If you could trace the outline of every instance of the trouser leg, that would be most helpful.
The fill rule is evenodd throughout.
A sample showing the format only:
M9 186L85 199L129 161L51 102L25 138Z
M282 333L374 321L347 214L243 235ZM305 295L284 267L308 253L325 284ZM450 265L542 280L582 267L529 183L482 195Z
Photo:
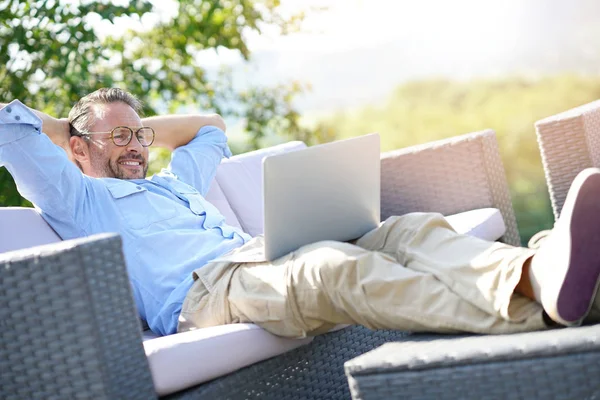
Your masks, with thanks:
M534 250L514 247L500 242L489 242L471 236L456 234L446 221L440 214L426 213L412 213L398 217L391 217L378 228L370 232L358 240L356 244L366 249L383 252L392 256L401 264L413 270L432 274L454 292L470 303L492 315L498 315L505 320L514 321L523 321L543 310L540 305L523 296L513 292L520 279L524 262L534 255Z
M434 230L433 236L442 234L430 224L422 229L414 228L414 218L408 218L391 228L385 225L358 241L358 245L335 242L321 242L303 247L297 251L272 263L214 263L197 270L198 279L184 303L179 330L237 322L253 322L278 335L297 337L323 332L340 323L356 323L372 328L385 328L416 331L502 333L517 332L544 328L540 309L530 301L528 313L521 310L521 318L505 318L491 306L481 299L473 300L470 296L485 297L480 293L474 293L469 284L479 285L476 279L460 277L460 271L466 270L469 276L485 275L486 271L500 267L495 255L474 255L483 259L473 264L483 266L474 273L463 264L472 265L466 256L459 262L451 258L454 268L436 265L441 261L434 257L434 266L420 266L421 270L406 268L398 262L406 252L391 251L392 239L399 239L396 247L426 249L432 239L424 239L419 245L414 236L430 236L423 231ZM448 271L437 275L428 269L454 270L451 281L447 279ZM439 246L458 247L452 240L439 240ZM404 259L410 265L415 263L415 257ZM456 292L461 287L467 289L466 295ZM444 251L440 251L437 257L445 260ZM427 264L427 260L417 257L417 262ZM371 250L379 245L381 251Z

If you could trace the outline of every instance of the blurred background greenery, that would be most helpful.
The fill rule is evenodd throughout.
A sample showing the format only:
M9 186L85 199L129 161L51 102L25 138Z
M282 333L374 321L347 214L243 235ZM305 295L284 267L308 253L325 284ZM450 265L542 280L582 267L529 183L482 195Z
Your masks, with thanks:
M0 0L0 103L16 99L55 116L64 117L78 98L100 87L120 86L143 99L146 115L171 112L218 112L227 119L232 150L238 153L290 140L301 140L312 144L379 131L384 151L489 128L497 132L523 242L538 230L551 227L553 220L534 130L534 121L600 98L600 4L593 0L560 1L556 0L505 1L500 4L470 0L442 1L342 0L235 0L93 1L59 0L34 1ZM0 206L29 205L18 193L8 172L0 167ZM155 148L151 153L151 173L168 164L169 152Z
M366 107L350 112L339 112L324 120L325 128L334 130L341 137L359 135L366 132L375 131L382 133L382 151L390 150L479 130L489 127L496 131L512 197L520 233L524 243L539 230L550 228L554 222L534 128L535 121L568 109L600 98L600 78L562 74L538 79L512 78L477 80L462 82L443 80L426 80L407 83L396 88L385 103L378 107Z

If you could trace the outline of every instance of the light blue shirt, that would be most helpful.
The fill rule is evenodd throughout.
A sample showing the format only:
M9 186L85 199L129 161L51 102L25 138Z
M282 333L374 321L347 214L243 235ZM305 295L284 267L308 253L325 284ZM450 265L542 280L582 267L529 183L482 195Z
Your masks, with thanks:
M222 158L231 155L224 132L213 126L202 127L191 142L173 151L171 163L158 174L146 179L123 180L111 178L94 178L86 176L68 159L64 150L54 144L42 131L42 120L16 99L0 111L0 166L5 166L13 177L22 196L31 201L41 213L44 218L64 240L105 232L118 232L122 237L125 258L136 304L140 315L155 333L163 335L175 333L182 303L193 282L192 274L193 270L247 242L250 236L226 224L223 215L204 198Z

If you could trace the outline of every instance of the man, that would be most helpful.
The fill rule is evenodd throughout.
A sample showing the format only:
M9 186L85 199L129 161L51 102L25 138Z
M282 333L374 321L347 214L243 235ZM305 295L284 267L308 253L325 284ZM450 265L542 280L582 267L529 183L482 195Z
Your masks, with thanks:
M504 333L543 329L553 324L577 325L587 316L594 299L600 275L600 169L586 170L577 177L567 198L560 221L537 251L484 241L455 233L440 215L419 213L391 218L352 244L329 241L309 245L270 263L261 259L262 237L253 238L225 224L222 216L204 198L221 158L230 156L222 119L217 116L170 116L139 119L140 102L120 89L102 89L80 99L69 115L69 120L57 120L39 112L35 114L16 100L0 109L0 165L6 166L16 181L21 194L32 201L63 240L108 231L122 234L126 262L138 310L154 332L164 335L208 326L251 321L280 336L300 337L325 332L340 323L358 323L368 327L419 331ZM147 180L148 146L154 144L174 150L169 167Z

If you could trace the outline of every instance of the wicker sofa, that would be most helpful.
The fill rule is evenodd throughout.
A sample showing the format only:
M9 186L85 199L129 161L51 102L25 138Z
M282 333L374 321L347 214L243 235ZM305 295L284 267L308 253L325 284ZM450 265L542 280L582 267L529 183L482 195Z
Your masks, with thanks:
M142 333L128 283L118 236L108 234L0 254L0 326L0 363L1 375L0 398L12 399L37 398L151 399L157 397L142 345ZM502 240L518 246L519 236L494 132L489 130L398 151L382 154L382 217L414 211L436 211L449 214L485 207L495 207L501 211L507 230ZM342 363L387 342L444 340L453 338L437 335L414 335L406 332L373 331L360 327L351 327L317 337L310 344L240 370L231 374L166 397L171 398L237 399L258 398L281 399L346 399L351 397ZM542 353L521 348L516 337L511 351L502 353L502 364L491 370L497 374L526 358L534 361L557 352L576 361L583 347L554 346ZM470 349L481 348L481 338L466 336L463 340L461 364L478 363L480 359L469 359ZM598 330L585 344L585 351L597 358ZM491 353L499 351L494 340L485 344ZM510 398L513 388L505 385L503 395ZM527 334L531 342L544 332ZM469 383L472 388L480 383L476 380Z

